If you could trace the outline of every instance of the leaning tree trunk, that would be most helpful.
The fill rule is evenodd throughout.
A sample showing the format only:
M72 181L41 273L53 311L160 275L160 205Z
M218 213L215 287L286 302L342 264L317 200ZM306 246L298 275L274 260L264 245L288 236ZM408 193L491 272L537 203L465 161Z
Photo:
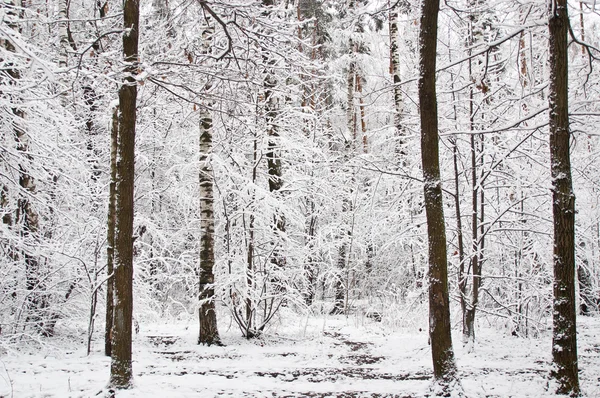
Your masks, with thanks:
M549 31L550 81L549 107L551 175L552 180L554 231L554 299L553 322L553 340L552 349L554 368L550 374L558 383L557 394L578 395L580 390L578 376L576 328L575 267L575 198L572 187L570 156L570 138L568 108L568 69L567 36L569 23L566 0L552 0L550 4Z
M133 295L132 289L133 275L133 229L134 207L134 179L137 85L135 78L138 66L139 4L139 0L124 0L123 11L125 33L123 35L123 56L127 66L124 69L124 79L119 90L119 116L117 186L116 217L116 240L114 256L115 267L114 274L114 296L115 300L112 335L112 355L110 385L116 388L131 388L133 379L131 355Z
M199 332L198 343L210 345L214 344L221 345L217 324L215 306L214 275L213 271L215 263L214 246L215 221L214 212L213 186L214 176L209 159L212 148L212 132L213 124L210 109L202 107L200 112L201 116L200 125L200 171L199 176L200 198L201 231L200 240L200 285ZM212 43L212 29L208 28L203 32L204 48L204 53L209 54ZM210 87L210 83L207 83L207 91Z
M114 307L114 261L116 209L116 189L117 167L118 127L119 129L118 118L118 107L115 107L112 118L111 135L110 162L110 174L107 231L107 275L106 306L105 339L105 356L111 356L112 348L112 334Z
M437 24L439 9L439 0L424 0L422 8L420 38L420 65L421 75L418 89L421 124L421 150L424 185L424 195L429 244L429 327L434 373L434 379L441 385L446 387L453 381L458 380L452 344L447 276L447 264L446 237L440 176L437 108L436 75Z

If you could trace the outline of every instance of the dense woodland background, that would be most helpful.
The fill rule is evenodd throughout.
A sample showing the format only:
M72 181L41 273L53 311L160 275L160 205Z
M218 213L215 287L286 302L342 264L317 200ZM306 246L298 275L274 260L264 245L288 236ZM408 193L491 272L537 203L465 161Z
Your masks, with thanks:
M201 236L211 229L201 222L202 214L214 217L214 290L218 321L234 322L246 338L262 334L282 309L300 314L361 314L393 327L421 325L427 306L427 227L423 202L418 101L420 7L407 2L345 0L249 1L140 1L139 62L124 64L122 55L123 15L120 1L4 0L0 9L0 177L2 218L0 240L0 345L43 343L45 338L78 327L102 337L106 296L108 207L111 181L111 134L118 93L125 71L137 82L134 250L134 318L138 324L196 316L199 307ZM544 1L459 0L442 3L438 22L437 79L441 169L446 228L452 325L474 339L472 330L479 321L519 337L535 337L550 328L552 316L552 203L548 140L548 9ZM583 316L597 311L600 299L599 82L600 15L592 2L570 2L569 88L572 174L576 201L576 249L578 308ZM208 184L215 199L211 211L206 200Z

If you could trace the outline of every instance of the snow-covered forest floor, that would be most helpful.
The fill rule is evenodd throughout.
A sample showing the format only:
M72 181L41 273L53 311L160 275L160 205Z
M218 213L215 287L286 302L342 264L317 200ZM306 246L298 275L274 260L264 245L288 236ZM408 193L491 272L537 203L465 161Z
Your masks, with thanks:
M116 392L117 397L420 397L427 396L431 375L431 353L426 330L395 329L367 318L352 317L298 318L279 323L261 339L244 340L235 326L221 325L224 347L196 346L197 326L194 319L174 324L142 324L134 340L134 389ZM32 349L4 348L1 357L0 397L105 397L111 360L103 355L102 333L96 334L91 355L85 356L85 335L62 326L59 335ZM458 332L453 337L459 370L466 397L531 397L554 396L547 387L551 358L551 338L547 332L536 338L520 338L486 327L482 323L474 350L470 352L461 345ZM600 317L578 317L578 335L581 384L586 397L600 397Z

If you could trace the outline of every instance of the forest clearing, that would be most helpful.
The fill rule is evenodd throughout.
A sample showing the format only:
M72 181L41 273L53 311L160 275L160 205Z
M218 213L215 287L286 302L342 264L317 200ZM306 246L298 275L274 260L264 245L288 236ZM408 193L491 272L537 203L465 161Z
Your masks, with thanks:
M314 318L288 318L284 315L263 338L252 340L241 338L233 328L222 333L224 347L196 346L195 322L170 324L141 324L133 344L135 385L133 389L116 393L117 397L343 397L430 397L431 374L430 351L423 322L417 322L409 328L393 328L361 316ZM0 380L0 397L107 397L109 358L103 356L101 342L95 340L94 351L87 357L85 353L85 336L77 335L54 340L37 350L3 353L3 368ZM470 354L461 344L455 345L462 386L467 397L555 397L549 386L550 350L550 330L537 337L524 339L483 327L479 333L479 343ZM584 398L600 396L600 342L596 333L600 325L600 319L586 317L578 324L581 374ZM72 341L79 341L77 348Z

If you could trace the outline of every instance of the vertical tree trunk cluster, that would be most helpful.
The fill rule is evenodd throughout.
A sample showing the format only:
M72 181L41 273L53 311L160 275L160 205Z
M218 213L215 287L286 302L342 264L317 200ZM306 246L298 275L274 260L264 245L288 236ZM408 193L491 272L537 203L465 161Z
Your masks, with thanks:
M437 107L436 78L437 27L439 8L439 0L423 0L420 24L421 28L419 40L421 49L420 58L420 77L418 87L421 127L421 150L424 186L424 194L429 246L429 329L435 380L446 387L457 378L457 374L452 344L447 276L446 232L445 227L440 176Z
M133 280L133 229L134 207L134 179L137 88L136 76L139 61L138 52L139 24L139 0L124 0L123 7L124 28L123 37L123 56L125 64L123 81L119 91L118 153L116 194L116 224L114 260L114 310L112 334L112 353L110 385L117 388L128 388L132 386L133 379L131 355L133 296L132 288Z
M576 327L575 271L575 197L572 187L570 152L570 133L568 109L568 47L567 38L569 23L566 0L551 0L549 12L549 36L550 92L549 96L550 150L554 228L554 286L553 337L552 351L554 368L550 374L558 383L557 394L579 395L579 390Z
M7 186L2 187L1 205L4 210L3 221L8 227L15 230L23 239L23 243L18 247L10 248L10 256L13 260L22 259L25 265L26 311L26 324L32 326L34 330L45 336L50 336L54 334L54 326L56 321L48 311L49 304L40 259L33 253L39 242L38 238L40 227L39 216L32 203L32 199L36 196L36 181L30 173L29 165L33 158L30 152L29 143L30 139L26 124L26 114L24 108L16 104L9 111L12 127L12 133L19 156L17 168L19 191L17 195L16 210L13 217L9 197L9 190ZM22 32L17 22L18 18L18 7L13 0L7 3L6 19L8 27L15 32ZM9 86L17 83L22 77L19 69L8 63L9 68L5 72L14 82L8 82ZM11 53L17 53L16 47L9 37L1 41L4 48Z

